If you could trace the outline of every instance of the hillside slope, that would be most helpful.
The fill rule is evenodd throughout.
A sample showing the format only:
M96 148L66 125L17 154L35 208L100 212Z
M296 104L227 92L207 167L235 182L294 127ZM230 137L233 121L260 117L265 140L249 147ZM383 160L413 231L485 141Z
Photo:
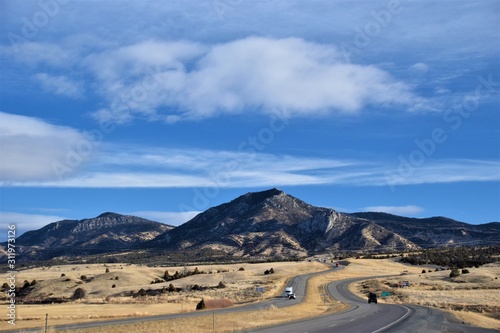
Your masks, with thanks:
M28 260L47 259L57 256L81 255L126 250L152 239L174 227L138 217L109 213L100 214L98 217L80 220L65 220L51 223L37 230L27 232L16 239L17 253L21 262L25 256Z
M385 248L417 249L416 245L382 226L337 212L332 209L312 206L278 189L244 194L230 202L209 209L182 225L161 235L151 242L149 246L177 249L206 248L222 250L240 256L270 255L275 256L302 256L312 252L338 249L347 250L365 249L370 250Z

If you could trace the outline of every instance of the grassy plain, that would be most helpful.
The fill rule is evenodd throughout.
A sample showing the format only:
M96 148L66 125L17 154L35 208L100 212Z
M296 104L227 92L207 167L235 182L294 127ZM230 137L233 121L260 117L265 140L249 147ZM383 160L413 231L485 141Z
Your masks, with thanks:
M175 271L194 270L194 267L150 267L125 264L73 265L29 269L18 273L18 285L26 281L38 280L30 295L34 297L71 297L76 287L84 288L87 292L85 299L59 304L37 305L18 305L18 317L16 328L43 327L45 314L49 313L49 324L54 325L193 311L202 297L206 300L224 300L236 304L256 301L262 298L270 298L281 294L290 276L325 270L325 265L315 262L284 262L276 263L197 266L198 270L206 273L191 276L169 282L150 284L167 270L173 275ZM308 285L307 297L304 303L281 309L272 306L268 309L235 314L219 314L210 310L200 317L111 326L89 329L71 330L76 333L110 333L130 331L139 332L212 332L215 326L217 332L229 332L254 328L318 316L343 310L347 307L334 300L323 298L324 286L331 281L354 277L396 275L391 277L380 278L353 284L352 291L364 298L366 290L390 291L392 296L380 302L410 303L437 307L451 312L466 322L478 326L500 329L498 317L500 286L497 277L500 272L500 265L487 265L483 267L470 269L470 273L454 279L449 278L450 271L437 271L431 266L411 266L388 259L351 259L349 265L341 271L331 271L311 279ZM186 291L160 294L155 296L130 297L123 294L141 289L159 289L172 283L176 287L187 289L196 284L215 287L221 280L227 287L222 289L213 288L202 291ZM410 288L393 288L402 279L410 282ZM266 291L262 296L255 292L255 287L265 287ZM275 274L263 274L271 268ZM81 275L87 275L85 282L80 279ZM2 329L12 329L2 324ZM422 274L423 269L432 271Z
M478 268L468 268L468 273L450 279L450 270L436 270L437 266L413 266L408 274L385 278L380 278L361 282L351 285L351 291L361 297L366 298L367 291L376 291L379 295L383 291L390 292L391 296L385 299L379 299L380 303L413 304L434 307L450 312L464 322L471 325L500 330L500 279L500 263L484 265ZM367 268L378 263L386 265L385 261L374 260L353 261ZM399 288L399 281L408 281L410 287Z
M86 291L85 299L57 304L18 304L17 309L17 317L16 328L42 327L45 320L45 313L49 315L49 325L54 325L141 316L168 314L195 311L196 305L202 298L206 300L227 300L235 304L251 302L274 296L282 292L286 283L290 277L308 272L315 272L327 269L325 265L315 262L279 262L275 263L245 264L175 267L153 267L124 264L66 265L30 269L18 272L16 285L21 286L27 281L37 280L29 295L30 299L42 299L50 297L61 297L70 298L78 287ZM151 282L163 276L166 270L172 275L176 272L192 271L196 268L206 274L193 275L168 282L150 284ZM159 290L172 284L185 290L180 292L162 293L156 296L131 297L125 295L148 289ZM211 288L202 291L196 290L189 290L195 285ZM265 287L263 296L255 291L255 287ZM274 269L275 274L264 274L265 270ZM227 288L215 288L222 281ZM0 301L7 301L6 294L2 294ZM3 274L0 279L6 279L7 275ZM85 281L81 279L82 275L86 277Z

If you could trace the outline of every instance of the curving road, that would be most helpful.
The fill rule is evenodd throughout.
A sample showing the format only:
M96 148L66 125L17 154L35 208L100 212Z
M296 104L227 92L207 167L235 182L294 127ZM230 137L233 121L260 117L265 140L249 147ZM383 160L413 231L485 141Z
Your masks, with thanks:
M296 296L296 300L289 300L284 294L273 299L249 304L216 310L216 314L244 312L255 310L267 309L272 305L280 308L290 306L302 301L306 294L306 287L308 279L314 276L330 272L331 270L321 271L321 272L305 274L291 278L287 285L292 287ZM211 314L212 310L198 311L186 313L140 317L128 318L95 322L70 324L64 325L50 326L56 330L69 330L114 325L127 324L140 322L157 321L178 318L205 316ZM17 329L5 331L1 329L1 332L10 333L17 333L40 332L40 328L34 328L32 329ZM342 269L342 267L332 269Z
M475 333L498 332L498 331L463 325L452 316L436 309L411 305L379 304L368 304L366 299L361 299L349 292L348 285L356 281L370 279L370 277L350 279L332 282L328 286L328 292L333 298L350 305L349 309L343 312L285 325L278 325L264 329L251 331L262 333L296 333L300 332L315 333L331 332L354 333L377 333L382 332L393 333L397 332L414 333L430 333L453 332Z
M271 333L301 332L310 333L337 332L348 333L377 333L381 332L392 333L398 332L413 333L431 333L452 332L475 333L490 333L499 331L463 325L452 316L436 309L411 305L379 304L368 304L367 300L359 298L351 293L348 289L349 284L359 280L365 280L373 277L365 277L331 282L326 289L332 298L350 305L348 310L335 314L304 320L282 325L278 325L248 332ZM297 300L290 300L284 295L269 300L241 306L216 310L216 314L242 312L268 308L272 305L279 307L290 306L302 301L305 297L307 281L310 277L329 272L329 271L300 275L291 279L286 286L292 286L297 297ZM194 317L206 315L212 312L212 310L187 313L120 319L107 321L54 326L56 330L67 330L152 321L156 321L184 317ZM39 332L40 328L32 329L13 330L1 332Z

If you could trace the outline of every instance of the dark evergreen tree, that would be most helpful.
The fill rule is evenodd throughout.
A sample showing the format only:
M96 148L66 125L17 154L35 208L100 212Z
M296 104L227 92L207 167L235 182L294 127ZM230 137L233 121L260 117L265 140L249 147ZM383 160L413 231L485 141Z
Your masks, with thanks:
M74 292L73 296L72 297L73 300L76 300L84 298L86 294L85 290L82 288L77 288Z
M202 299L198 304L197 303L196 310L202 310L206 308L206 305L203 298Z

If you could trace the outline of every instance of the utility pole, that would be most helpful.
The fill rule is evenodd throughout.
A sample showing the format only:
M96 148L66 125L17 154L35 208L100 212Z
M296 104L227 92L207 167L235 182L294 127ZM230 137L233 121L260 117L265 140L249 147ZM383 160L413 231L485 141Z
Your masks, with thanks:
M45 323L45 333L49 332L48 331L48 313L46 314Z

